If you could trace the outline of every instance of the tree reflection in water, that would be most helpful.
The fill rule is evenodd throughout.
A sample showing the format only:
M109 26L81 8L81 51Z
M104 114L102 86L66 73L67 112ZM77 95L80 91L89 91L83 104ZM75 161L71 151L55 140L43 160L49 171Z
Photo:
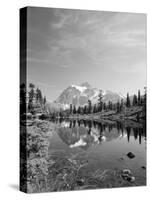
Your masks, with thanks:
M139 143L140 145L142 141L142 137L146 138L146 127L145 122L141 123L139 123L132 121L127 121L121 122L117 121L105 122L101 122L89 120L69 120L59 119L54 122L61 125L59 126L62 127L66 124L65 126L71 130L73 128L79 128L84 127L87 135L91 136L94 134L98 134L97 136L100 144L101 143L103 142L104 135L108 141L114 138L127 136L127 141L130 142L130 137L133 136L135 140L139 139Z

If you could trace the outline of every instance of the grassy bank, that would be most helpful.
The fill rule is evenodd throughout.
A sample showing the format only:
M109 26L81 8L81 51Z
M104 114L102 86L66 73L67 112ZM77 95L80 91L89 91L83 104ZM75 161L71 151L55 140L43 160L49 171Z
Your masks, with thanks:
M110 111L103 111L98 113L86 114L80 115L82 114L73 114L69 115L69 118L72 119L76 119L83 120L81 119L88 120L103 121L107 121L111 123L111 121L119 121L128 120L132 120L140 122L140 121L145 119L145 113L143 113L142 107L138 106L134 106L136 107L126 108L126 110L122 112Z

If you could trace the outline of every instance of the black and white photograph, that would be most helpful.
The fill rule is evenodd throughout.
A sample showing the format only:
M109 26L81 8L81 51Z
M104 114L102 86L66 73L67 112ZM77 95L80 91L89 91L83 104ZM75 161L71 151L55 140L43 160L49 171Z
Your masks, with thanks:
M146 145L147 141L146 130L146 121L147 77L147 15L143 13L122 12L57 8L31 7L20 8L20 190L27 193L35 193L68 191L87 190L142 186L146 186L146 172L147 168L146 157Z

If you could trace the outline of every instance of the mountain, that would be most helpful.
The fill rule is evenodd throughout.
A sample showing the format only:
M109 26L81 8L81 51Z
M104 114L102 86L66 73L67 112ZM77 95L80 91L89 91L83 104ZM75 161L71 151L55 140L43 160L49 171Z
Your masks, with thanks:
M87 104L88 100L91 100L92 104L94 104L98 102L98 96L100 92L100 89L96 88L94 88L87 82L85 82L80 85L72 85L66 88L54 102L55 104L59 104L64 106L62 107L66 107L66 108L70 106L70 104L74 105L78 107L78 106L82 106L86 104ZM107 90L106 91L102 91L103 98L103 102L108 103L109 101L113 101L111 102L116 103L119 99L119 101L123 98L124 98L121 94L117 93Z

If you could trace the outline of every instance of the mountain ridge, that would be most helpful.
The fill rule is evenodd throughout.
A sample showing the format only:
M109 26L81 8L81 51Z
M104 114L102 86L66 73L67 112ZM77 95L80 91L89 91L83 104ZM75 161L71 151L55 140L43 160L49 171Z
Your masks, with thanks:
M65 106L66 108L70 106L70 104L71 104L78 107L79 106L83 106L87 104L88 100L92 100L91 101L92 104L96 104L98 101L98 96L100 92L100 89L93 87L87 82L85 82L79 85L73 84L64 89L60 95L53 103L63 105L62 107ZM120 93L113 92L109 90L101 90L103 98L103 102L108 103L110 100L112 103L116 103L122 99L124 99L123 95Z

